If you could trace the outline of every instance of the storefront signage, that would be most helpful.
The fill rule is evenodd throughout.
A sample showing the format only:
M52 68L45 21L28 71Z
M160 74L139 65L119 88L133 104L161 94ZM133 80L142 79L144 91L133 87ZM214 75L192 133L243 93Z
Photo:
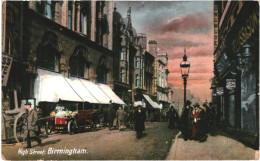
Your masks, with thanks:
M157 93L157 60L155 57L154 62L154 93Z
M233 90L236 86L236 79L226 79L226 88L230 90Z
M13 59L13 58L7 55L2 54L2 86L6 86L7 84L8 79L11 68L12 63Z
M224 94L224 88L222 87L218 87L215 89L217 89L216 93L218 93L216 94L220 96Z
M243 44L250 38L253 33L259 29L259 23L258 18L259 20L257 13L258 15L258 10L255 10L247 19L246 23L242 26L239 32L237 33L235 38L234 38L232 43L233 49L235 52L239 52L238 51Z

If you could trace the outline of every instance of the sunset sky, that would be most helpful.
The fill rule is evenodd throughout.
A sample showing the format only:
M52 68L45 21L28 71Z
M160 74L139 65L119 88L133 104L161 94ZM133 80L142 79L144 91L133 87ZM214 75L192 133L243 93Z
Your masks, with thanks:
M124 2L120 2L116 2L117 11L120 12L123 17L126 17L128 8L131 7L131 14L133 27L135 28L138 33L146 33L148 40L157 40L159 50L163 50L167 52L169 57L168 66L170 72L168 80L169 86L177 88L183 88L183 81L180 70L180 65L184 52L185 47L189 63L191 64L190 73L187 84L187 90L191 90L191 93L198 97L203 101L207 100L211 100L210 80L213 76L213 2L205 1L207 2L199 1L166 1L162 2L158 1L130 1Z

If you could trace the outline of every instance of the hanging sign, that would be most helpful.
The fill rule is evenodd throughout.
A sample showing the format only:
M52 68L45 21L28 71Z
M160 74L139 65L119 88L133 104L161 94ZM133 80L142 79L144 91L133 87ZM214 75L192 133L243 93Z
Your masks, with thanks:
M226 79L226 88L229 90L233 90L236 86L236 79Z
M13 58L7 55L2 54L2 86L6 86L7 84L8 79L12 63L13 59Z
M216 93L218 93L216 94L220 96L224 94L224 88L222 87L218 87L215 89L217 89Z

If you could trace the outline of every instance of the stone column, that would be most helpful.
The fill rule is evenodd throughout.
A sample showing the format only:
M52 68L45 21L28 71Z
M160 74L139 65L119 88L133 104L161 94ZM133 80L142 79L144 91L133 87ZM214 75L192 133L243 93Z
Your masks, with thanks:
M5 40L6 26L6 1L3 1L2 6L2 52L5 51Z
M108 1L107 4L108 2L107 6L108 4L107 9L108 7L107 11L108 27L109 27L108 40L108 49L112 50L113 48L113 1Z
M95 41L96 39L96 1L94 0L92 1L91 2L91 37L90 37L92 41Z
M68 11L68 1L64 1L62 4L62 16L61 25L65 27L67 27L67 23Z

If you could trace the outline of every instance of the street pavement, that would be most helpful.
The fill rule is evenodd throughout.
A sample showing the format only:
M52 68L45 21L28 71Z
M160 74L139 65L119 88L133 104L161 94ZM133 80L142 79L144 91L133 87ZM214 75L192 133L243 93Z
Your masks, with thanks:
M197 141L191 140L184 141L184 140L181 135L181 132L178 133L175 138L168 155L165 160L259 160L259 150L255 150L233 139L229 135L224 132L218 131L216 135L213 136L209 134L208 135L207 141L201 143Z
M116 130L110 130L106 127L107 128L99 128L98 131L88 131L82 132L72 135L66 133L62 134L52 134L47 138L42 138L42 146L37 146L36 142L32 143L32 149L25 149L26 144L19 145L14 145L10 144L8 145L2 144L2 159L13 160L164 160L166 157L171 147L172 141L175 137L179 130L173 129L169 129L167 126L167 122L145 122L146 129L144 135L141 139L137 139L135 131L131 130L122 131ZM58 150L64 150L66 147L66 151L75 149L86 150L88 152L77 154L56 154L52 151L48 152L50 148ZM29 152L27 154L26 150Z

